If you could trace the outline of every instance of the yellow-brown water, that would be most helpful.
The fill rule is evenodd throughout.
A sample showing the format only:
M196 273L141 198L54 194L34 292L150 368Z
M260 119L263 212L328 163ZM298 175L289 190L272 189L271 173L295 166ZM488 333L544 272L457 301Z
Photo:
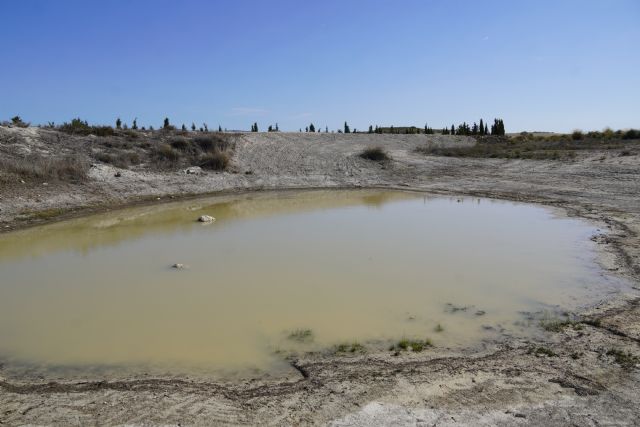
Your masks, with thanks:
M323 348L344 342L392 341L404 337L430 337L437 346L466 345L492 333L488 328L514 330L522 319L520 312L581 304L604 280L593 263L592 226L574 219L559 218L543 207L468 198L430 198L417 193L381 191L309 191L223 197L131 209L69 221L0 236L0 360L49 366L152 366L164 369L231 369L251 367L267 368L278 360L277 350ZM311 329L313 340L302 344L288 337L297 329ZM218 219L212 224L196 223L196 218L205 213ZM188 268L177 270L170 268L173 263L184 263ZM436 333L438 323L444 330Z

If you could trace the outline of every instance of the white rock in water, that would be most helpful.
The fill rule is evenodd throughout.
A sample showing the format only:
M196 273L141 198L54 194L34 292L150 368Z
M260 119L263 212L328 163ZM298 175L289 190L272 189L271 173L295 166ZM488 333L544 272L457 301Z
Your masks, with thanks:
M207 223L215 221L215 218L211 216L207 215L203 215L198 218L199 223L200 222Z
M185 267L185 265L180 263L177 263L172 265L172 268L177 269L184 269Z

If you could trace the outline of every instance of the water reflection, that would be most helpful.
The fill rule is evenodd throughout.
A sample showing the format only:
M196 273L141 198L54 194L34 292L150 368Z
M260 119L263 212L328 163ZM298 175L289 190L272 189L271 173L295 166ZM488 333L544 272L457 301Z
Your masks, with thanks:
M310 191L227 196L130 209L31 229L0 236L0 358L18 363L48 364L54 366L157 366L161 369L230 369L252 367L268 368L279 360L278 350L318 348L344 342L397 339L401 337L430 337L438 345L466 345L489 333L509 329L525 334L520 313L558 304L577 305L603 289L603 278L594 267L592 243L588 239L594 228L578 220L556 218L544 207L457 197L430 198L414 192L364 191ZM302 342L290 339L291 332L308 330L313 339ZM203 213L217 217L215 224L201 225L194 220ZM178 272L168 267L176 262L191 266Z

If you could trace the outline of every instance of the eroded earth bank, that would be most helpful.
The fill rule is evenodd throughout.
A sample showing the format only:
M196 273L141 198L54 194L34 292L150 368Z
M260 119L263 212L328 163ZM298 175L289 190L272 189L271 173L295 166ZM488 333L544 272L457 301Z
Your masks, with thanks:
M582 150L565 160L480 159L426 155L415 150L426 145L473 145L471 138L433 135L363 135L276 133L232 134L232 153L226 171L196 170L185 174L187 164L169 163L147 168L143 151L141 161L117 161L105 156L121 148L133 154L139 145L148 144L145 139L102 141L93 136L70 136L46 129L0 128L0 155L4 163L0 178L0 227L5 231L137 203L154 203L201 194L282 189L379 187L409 189L436 194L469 195L550 205L566 215L587 218L604 232L597 237L602 268L629 283L623 289L544 329L534 338L506 336L463 351L436 347L420 352L392 352L383 349L344 354L330 350L288 357L290 368L287 373L232 380L217 380L195 376L106 375L87 374L85 378L46 378L26 372L18 376L0 365L0 424L49 424L72 425L101 424L298 424L370 425L374 424L441 425L458 424L637 425L640 418L640 293L640 150L637 145L623 155L614 149ZM21 176L23 168L10 162L78 155L87 161L87 179L52 179L47 176ZM392 160L381 162L363 159L358 155L369 146L381 146Z

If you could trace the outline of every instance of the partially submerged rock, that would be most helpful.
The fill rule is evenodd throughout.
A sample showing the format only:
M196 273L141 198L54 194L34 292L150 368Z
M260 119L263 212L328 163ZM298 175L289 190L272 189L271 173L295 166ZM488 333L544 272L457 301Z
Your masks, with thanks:
M172 268L177 269L185 269L186 267L187 266L181 263L176 263L172 265Z
M215 221L215 218L211 216L207 215L203 215L198 218L198 222L207 223L209 223Z

